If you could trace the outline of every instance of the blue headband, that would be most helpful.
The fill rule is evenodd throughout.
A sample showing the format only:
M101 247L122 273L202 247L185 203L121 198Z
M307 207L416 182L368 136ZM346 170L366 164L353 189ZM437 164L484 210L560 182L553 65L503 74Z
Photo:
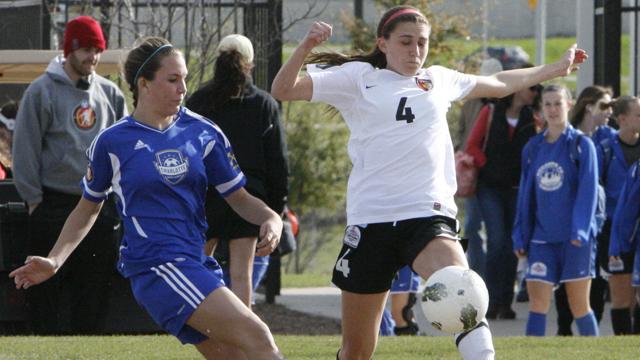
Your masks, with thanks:
M137 84L137 80L139 76L141 71L150 60L160 51L165 48L170 48L173 46L170 44L165 44L156 49L143 63L139 68L136 73L133 84L134 88L135 88Z

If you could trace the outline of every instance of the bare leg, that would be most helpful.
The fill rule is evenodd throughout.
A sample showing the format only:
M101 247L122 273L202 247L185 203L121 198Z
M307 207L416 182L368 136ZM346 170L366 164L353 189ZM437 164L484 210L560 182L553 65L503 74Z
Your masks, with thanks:
M527 288L529 295L529 311L541 314L547 314L550 307L553 290L553 285L544 282L536 281L527 281Z
M397 327L403 327L407 326L407 322L405 320L403 316L403 308L407 305L409 298L409 293L395 293L391 295L391 313Z
M213 256L219 240L218 238L210 238L205 244L205 248L204 252L206 256Z
M591 283L591 278L582 280L570 281L565 283L569 305L574 318L581 318L591 311L589 300L590 287Z
M462 247L459 242L443 237L436 237L428 243L428 244L415 259L412 265L413 270L426 280L436 271L447 266L455 265L467 268L469 267Z
M342 291L342 347L339 353L339 359L344 360L367 360L371 359L376 347L381 319L388 293L387 292L372 294L359 294L346 291Z
M611 298L612 302L611 307L614 309L626 308L630 308L634 302L634 293L633 288L631 285L632 283L631 274L614 274L609 277L609 284L611 292Z
M267 326L230 291L226 287L221 287L209 294L186 323L214 341L204 341L196 346L200 352L208 358L267 360L283 359ZM219 348L216 343L221 344Z
M257 238L239 238L229 241L229 272L231 283L231 289L246 306L251 308L253 262L256 249Z

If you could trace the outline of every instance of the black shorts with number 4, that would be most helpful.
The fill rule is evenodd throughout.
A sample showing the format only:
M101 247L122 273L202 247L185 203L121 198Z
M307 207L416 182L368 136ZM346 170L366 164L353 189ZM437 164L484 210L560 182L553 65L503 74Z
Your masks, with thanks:
M411 219L394 222L378 223L363 225L351 225L346 227L342 248L334 267L332 281L338 288L350 292L366 294L383 292L389 290L394 277L398 270L405 265L411 265L420 252L425 248L430 241L436 237L446 237L458 242L458 225L456 220L443 216Z

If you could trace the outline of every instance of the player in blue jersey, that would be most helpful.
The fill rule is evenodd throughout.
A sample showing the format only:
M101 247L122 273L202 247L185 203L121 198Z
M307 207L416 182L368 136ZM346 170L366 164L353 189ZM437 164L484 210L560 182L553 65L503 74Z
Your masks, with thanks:
M525 335L536 336L545 336L546 318L552 297L553 287L559 283L565 283L570 308L581 335L599 335L596 319L589 303L589 291L591 280L595 273L595 215L597 191L597 162L595 148L591 140L568 123L568 112L570 107L571 95L565 87L551 84L542 91L542 111L547 124L547 129L530 140L523 150L521 184L518 196L518 206L513 232L514 250L519 258L526 257L529 265L526 276L529 299L529 314Z
M601 142L597 147L604 173L601 172L601 178L605 179L604 183L607 195L607 221L606 225L613 238L612 224L619 202L626 201L633 184L628 185L625 195L621 192L626 181L636 181L635 177L628 176L631 167L640 157L640 97L623 96L613 101L613 114L619 126L619 131L614 132L608 143ZM607 241L607 246L604 250L608 253L612 250L616 257L601 260L605 270L610 273L609 281L611 292L611 319L615 335L626 335L639 332L640 327L640 318L637 305L633 313L633 327L632 323L631 308L635 300L632 286L632 275L635 249L624 252L620 251L620 241L629 239L622 239L618 238L616 243ZM625 204L629 209L620 212L633 214L635 204ZM619 224L626 227L633 226L636 222Z
M590 136L596 147L596 152L600 154L601 145L608 146L615 130L607 124L612 113L612 100L613 92L611 88L593 85L585 88L580 92L570 113L570 124L587 136ZM599 325L603 313L606 295L607 281L601 272L599 268L607 269L608 257L609 232L610 224L602 219L603 226L597 236L597 254L595 267L597 276L592 279L590 290L590 304ZM554 292L555 304L558 315L557 319L558 325L557 334L563 336L572 335L571 325L573 321L573 317L569 308L565 286L561 284ZM609 161L602 162L599 155L599 180L603 185L607 177L602 176L604 170L602 165L607 166ZM616 296L612 290L612 299Z
M335 266L332 280L342 291L342 346L337 355L338 359L368 359L372 357L377 343L380 321L391 283L397 270L407 264L425 280L434 272L451 264L469 268L457 235L456 208L454 197L456 188L453 147L445 115L452 102L464 98L501 97L552 78L568 75L587 55L573 45L557 63L530 68L506 71L490 76L479 76L464 74L439 66L423 68L428 52L430 24L421 11L409 6L399 6L386 11L378 24L375 44L369 53L349 56L335 53L319 53L307 58L311 51L331 36L331 26L321 21L312 24L308 33L276 76L272 85L273 96L281 100L301 100L325 102L339 111L350 129L349 153L353 166L349 179L347 194L347 225L342 248ZM495 353L490 332L485 322L480 322L475 328L456 336L456 344L464 359L493 359ZM298 76L306 61L320 66L307 66L308 76Z
M630 168L625 178L625 182L621 190L612 223L611 240L609 251L610 261L621 262L621 255L625 253L631 253L635 255L633 268L632 285L636 290L636 301L640 301L640 293L638 289L640 286L640 231L637 230L640 225L640 160L637 160Z
M180 106L186 92L187 69L182 54L163 38L147 38L129 52L124 68L124 74L133 94L135 111L99 134L87 151L89 166L82 183L83 197L69 217L55 245L47 257L28 256L26 265L10 273L18 288L28 288L52 277L90 229L106 196L111 190L115 193L119 212L124 224L125 233L120 248L119 271L130 280L134 296L157 323L184 343L192 343L207 358L244 359L282 359L281 355L267 326L254 314L224 285L220 268L213 259L204 255L206 223L204 212L204 203L207 186L213 186L239 215L253 223L261 224L257 255L266 255L276 248L282 228L280 217L259 200L244 191L245 177L238 167L229 143L223 133L207 119Z

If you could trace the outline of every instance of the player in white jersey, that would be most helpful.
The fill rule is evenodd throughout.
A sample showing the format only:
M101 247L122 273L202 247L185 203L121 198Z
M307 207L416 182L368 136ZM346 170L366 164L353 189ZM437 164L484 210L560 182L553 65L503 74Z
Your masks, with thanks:
M586 58L585 52L572 46L557 63L530 68L501 72L492 76L477 76L462 74L437 65L422 69L427 56L430 25L426 18L414 7L400 6L391 9L383 15L378 26L376 43L371 53L349 56L325 53L308 56L311 50L331 37L331 25L316 21L273 81L272 93L277 99L322 101L339 110L351 131L348 148L353 167L349 180L347 198L347 225L343 246L334 270L333 281L342 291L342 346L337 355L338 359L370 359L375 349L379 325L390 285L396 271L404 265L408 265L425 279L437 270L450 265L468 266L462 248L457 240L456 208L453 197L456 190L453 148L446 120L446 113L452 101L465 98L501 97L552 78L567 75ZM491 333L483 321L477 328L456 337L458 348L464 359L492 359L494 355ZM308 66L309 75L298 77L304 62L320 64L324 66Z
M135 111L98 135L87 152L89 168L82 182L83 197L69 217L55 245L47 257L28 257L25 265L11 273L18 288L27 288L42 282L54 275L92 226L107 194L112 190L117 196L119 212L123 220L125 232L120 249L119 271L130 280L134 296L157 323L184 343L192 343L207 358L246 359L282 359L281 355L267 326L224 285L221 269L213 259L204 255L206 223L204 212L205 193L208 185L214 186L234 210L250 223L261 224L257 255L267 255L277 246L282 228L280 217L262 202L245 191L243 187L246 181L236 162L230 145L223 133L208 120L180 106L186 93L187 68L182 54L163 38L146 38L129 53L124 68L124 75L133 92Z

